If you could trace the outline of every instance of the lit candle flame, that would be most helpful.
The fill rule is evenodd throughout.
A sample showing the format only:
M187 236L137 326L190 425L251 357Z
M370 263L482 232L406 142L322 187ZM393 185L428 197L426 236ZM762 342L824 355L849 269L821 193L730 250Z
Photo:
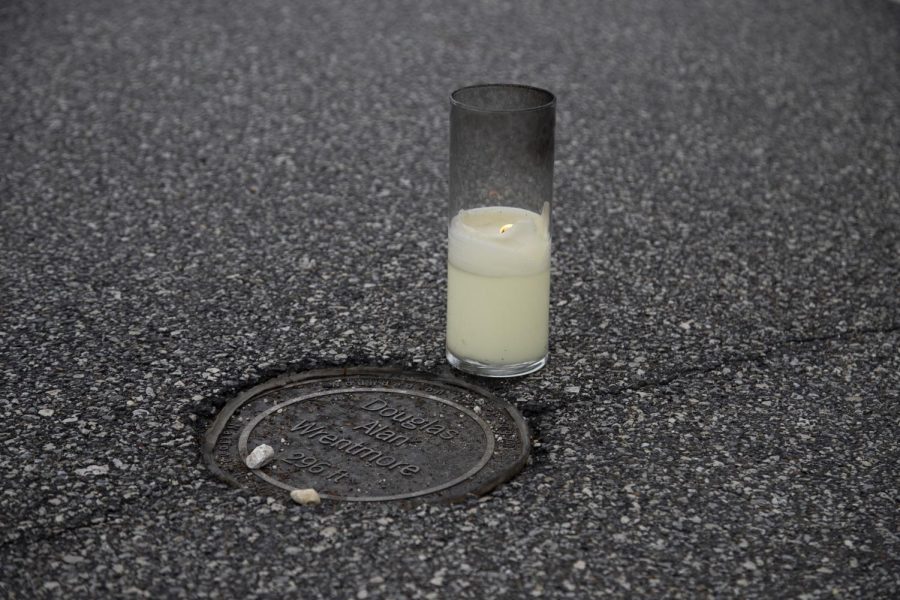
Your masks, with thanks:
M513 227L513 224L505 224L499 229L500 234L504 233Z

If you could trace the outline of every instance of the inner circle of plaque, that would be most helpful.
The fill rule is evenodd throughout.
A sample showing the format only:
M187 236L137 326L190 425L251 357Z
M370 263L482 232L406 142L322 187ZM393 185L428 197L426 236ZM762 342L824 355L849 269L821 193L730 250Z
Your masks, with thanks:
M248 455L248 440L254 429L268 417L293 404L327 396L355 393L380 393L418 397L444 404L468 417L479 426L484 437L485 450L479 460L466 472L450 480L431 487L398 494L376 496L372 495L352 496L337 495L320 492L321 498L348 501L384 501L410 499L447 489L470 478L484 468L491 459L495 449L494 435L489 425L473 411L450 400L429 394L411 390L402 390L378 387L351 387L316 392L287 400L268 409L258 415L242 429L238 442L238 451L243 459ZM267 482L280 488L290 491L299 486L292 486L269 475L260 468L252 473Z

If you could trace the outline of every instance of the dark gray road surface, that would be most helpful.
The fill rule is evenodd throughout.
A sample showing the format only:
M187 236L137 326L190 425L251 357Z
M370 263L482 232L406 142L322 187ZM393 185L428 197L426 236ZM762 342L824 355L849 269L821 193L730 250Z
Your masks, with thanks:
M12 598L275 598L896 597L900 592L900 451L900 5L888 2L572 2L40 1L11 0L0 4L0 377L0 595ZM490 385L524 411L540 443L526 472L488 499L447 508L343 504L305 508L232 490L210 478L200 464L198 438L216 401L275 372L338 365L390 365L441 373L443 362L447 93L456 86L482 81L517 81L548 87L560 96L551 363L540 375Z

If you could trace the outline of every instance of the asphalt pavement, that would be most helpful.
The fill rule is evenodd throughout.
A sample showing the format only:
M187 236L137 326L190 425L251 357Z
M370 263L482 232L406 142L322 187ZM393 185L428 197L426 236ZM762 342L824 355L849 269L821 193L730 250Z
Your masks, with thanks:
M7 598L587 598L592 597L897 598L900 583L900 4L884 1L408 2L11 0L0 4L0 585ZM382 365L443 374L449 91L476 82L517 82L545 87L558 95L550 365L536 375L481 383L522 411L536 435L531 462L519 476L489 496L452 506L334 503L304 507L235 490L211 477L200 460L200 438L223 400L275 374L314 368Z

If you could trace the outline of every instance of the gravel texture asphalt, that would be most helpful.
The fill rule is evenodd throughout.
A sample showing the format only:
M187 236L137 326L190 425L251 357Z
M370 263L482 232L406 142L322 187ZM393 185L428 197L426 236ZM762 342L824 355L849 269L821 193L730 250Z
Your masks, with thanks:
M900 5L886 1L398 2L9 0L0 4L0 439L0 595L11 598L271 598L894 597L900 596L900 175ZM559 96L550 366L534 376L488 384L497 395L517 404L536 433L532 462L521 475L489 497L450 507L344 504L305 507L232 489L211 478L200 461L199 440L214 409L231 394L279 372L342 365L386 365L443 373L448 92L478 81L515 81L546 87Z

